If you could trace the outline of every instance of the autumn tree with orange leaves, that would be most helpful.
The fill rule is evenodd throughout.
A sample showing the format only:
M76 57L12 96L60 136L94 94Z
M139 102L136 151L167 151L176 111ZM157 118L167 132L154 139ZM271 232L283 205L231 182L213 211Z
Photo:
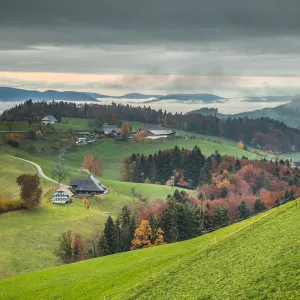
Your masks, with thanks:
M154 235L151 228L150 223L148 220L142 219L140 223L140 225L135 231L134 238L132 241L132 245L131 250L134 250L144 248L149 248L149 247L161 245L166 244L163 234L164 234L163 230L161 228L157 228ZM152 239L153 243L150 243Z
M84 157L84 161L82 167L82 168L87 170L92 174L94 174L100 176L102 175L102 162L97 156L90 154Z
M152 230L150 224L148 220L141 220L140 225L135 231L134 238L132 241L132 245L131 250L134 250L144 248L148 248L153 246L151 242L152 234Z

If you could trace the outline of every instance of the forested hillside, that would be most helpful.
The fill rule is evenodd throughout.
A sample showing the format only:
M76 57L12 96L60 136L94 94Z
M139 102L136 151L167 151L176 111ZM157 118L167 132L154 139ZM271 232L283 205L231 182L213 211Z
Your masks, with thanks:
M292 128L300 128L300 121L299 117L300 109L300 98L297 98L292 101L288 103L280 105L276 107L272 108L265 108L236 114L232 115L219 113L218 109L210 108L204 108L190 112L189 114L197 114L199 113L205 115L215 116L222 119L233 118L246 118L244 117L253 118L270 118L284 123Z
M118 120L138 121L144 123L161 124L165 126L197 133L224 137L238 141L241 140L248 145L264 149L275 152L285 152L300 151L300 130L290 128L283 123L267 118L259 118L255 119L243 118L229 118L225 120L212 116L204 116L200 114L182 115L181 113L172 114L162 110L156 111L148 107L134 107L127 105L104 105L92 104L76 105L75 103L59 102L37 102L27 101L26 103L19 105L4 112L1 117L1 121L17 121L26 120L37 121L47 114L51 114L59 120L63 117L77 117L94 119L98 120L97 124L101 124L105 121L109 123L114 123Z

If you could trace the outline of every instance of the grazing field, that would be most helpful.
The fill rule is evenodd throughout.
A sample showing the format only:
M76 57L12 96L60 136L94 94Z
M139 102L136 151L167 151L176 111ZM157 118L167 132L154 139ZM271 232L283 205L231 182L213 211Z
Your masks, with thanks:
M300 255L299 248L300 222L299 224L300 209L292 202L247 220L216 231L192 240L146 249L133 251L62 266L11 278L0 280L1 299L109 299L288 299L300 299Z
M121 142L111 139L105 139L100 141L97 145L86 145L78 146L74 152L67 152L64 156L66 163L69 166L71 175L78 173L83 161L84 156L91 153L99 156L103 163L103 178L113 180L121 180L120 173L121 161L124 156L129 156L133 153L143 153L147 155L162 150L172 148L177 145L181 148L192 149L195 145L199 146L204 155L209 155L218 150L223 155L227 154L232 156L241 157L245 156L251 159L260 158L255 154L239 149L235 146L231 146L226 144L219 144L204 140L198 139L186 139L164 140L161 143L156 141L152 143L142 144L134 144L130 142ZM43 140L34 142L30 141L25 141L22 146L18 149L10 147L4 144L2 146L3 150L12 155L31 160L43 166L44 171L48 176L52 176L51 172L56 156L42 153L33 154L26 152L26 145L33 142L38 148L43 147L48 149L53 135L49 135L48 140Z
M16 178L20 175L24 173L32 173L36 172L35 167L25 162L20 161L16 162L16 159L0 154L0 185L1 187L0 194L7 196L11 199L15 200L19 199L19 195L20 193L19 188L16 182Z
M62 206L51 204L52 193L55 191L55 186L51 185L48 192L49 183L42 179L43 186L47 187L40 206L34 209L10 212L0 215L0 228L2 228L0 235L0 247L1 251L0 260L0 278L21 274L55 265L56 261L53 251L57 244L57 237L63 232L70 229L74 232L79 232L87 239L92 232L102 229L107 216L104 212L107 212L115 218L125 204L130 204L138 200L133 198L131 191L132 187L139 193L147 197L151 200L158 199L164 200L168 194L173 193L173 188L165 186L119 182L110 180L103 180L103 183L112 191L101 200L92 199L89 210L85 209L80 199L73 199L74 203L70 205ZM34 172L35 168L28 163L11 158L6 155L0 155L0 182L5 193L12 195L17 199L19 194L19 189L15 183L17 176L25 172Z

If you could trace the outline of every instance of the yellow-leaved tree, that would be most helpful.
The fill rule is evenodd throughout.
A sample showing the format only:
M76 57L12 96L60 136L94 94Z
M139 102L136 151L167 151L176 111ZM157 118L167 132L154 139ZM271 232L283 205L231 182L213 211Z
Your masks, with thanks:
M166 244L166 243L164 239L163 233L164 233L162 229L160 227L156 230L156 234L154 242L154 246L156 246Z
M150 224L148 220L144 220L142 219L139 226L135 231L134 238L132 241L132 245L131 250L139 249L144 248L148 248L153 246L151 242L152 234L152 230Z
M238 148L242 150L244 149L245 145L243 141L241 140L240 140L237 145Z

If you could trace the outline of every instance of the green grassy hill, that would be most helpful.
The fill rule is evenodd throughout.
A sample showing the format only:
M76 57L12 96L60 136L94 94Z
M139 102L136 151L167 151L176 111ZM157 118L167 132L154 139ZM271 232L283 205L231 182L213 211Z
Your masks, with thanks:
M192 149L195 145L199 146L204 155L209 155L213 153L217 150L223 155L227 154L232 156L241 157L245 156L251 159L260 158L256 154L246 151L238 149L236 142L226 139L207 136L203 136L183 131L176 131L181 134L188 136L194 135L198 139L181 139L169 140L155 141L145 144L134 144L126 142L118 142L112 139L101 140L98 144L93 146L89 145L82 146L78 146L75 152L65 153L65 158L70 170L70 176L77 176L82 164L84 156L91 153L98 155L103 162L103 178L110 180L120 180L120 173L121 161L124 156L129 156L133 153L143 153L147 155L156 152L160 150L172 148L176 145L182 148ZM51 176L51 171L56 156L41 152L33 154L29 153L26 149L29 144L33 144L39 149L49 149L52 141L53 137L60 137L63 133L48 134L47 140L31 141L24 141L19 149L13 148L1 141L4 135L0 133L0 152L6 152L12 155L31 160L41 165L46 175ZM66 130L70 128L75 129L86 129L88 126L88 119L80 119L64 118L65 123L55 124L56 130ZM27 126L25 130L28 130L28 124L22 123L16 123L16 127ZM137 128L142 123L133 122L133 128ZM213 143L213 141L218 139L222 144ZM203 137L210 140L203 140L198 138Z
M300 204L292 202L278 208L244 221L192 240L146 249L128 252L53 268L29 274L6 279L0 280L1 299L299 299L300 295L300 225L299 221L300 213Z
M35 167L25 162L20 161L19 160L17 164L15 159L4 155L0 155L0 185L1 187L0 194L5 195L12 199L16 200L19 199L19 195L20 193L19 188L16 182L16 178L20 175L24 173L35 173Z
M132 198L131 188L133 188L139 193L147 197L151 200L158 199L165 199L167 195L173 193L172 187L156 185L154 190L153 185L121 182L109 180L103 180L107 187L111 188L112 192L107 195L100 201L95 199L91 200L90 206L90 210L85 209L80 199L73 199L74 203L72 205L62 206L54 205L50 203L55 187L51 184L49 190L49 183L42 179L42 184L45 193L43 197L41 205L37 208L29 210L15 211L0 215L0 247L1 251L0 260L0 278L11 276L45 268L56 264L56 258L52 252L57 245L57 237L63 232L70 229L74 232L80 232L86 239L95 231L102 229L107 216L104 212L108 212L115 218L124 205L139 200ZM16 177L21 174L27 172L35 172L35 168L28 163L0 154L0 182L2 187L1 194L9 195L11 198L18 199L19 195L19 189L16 183Z

